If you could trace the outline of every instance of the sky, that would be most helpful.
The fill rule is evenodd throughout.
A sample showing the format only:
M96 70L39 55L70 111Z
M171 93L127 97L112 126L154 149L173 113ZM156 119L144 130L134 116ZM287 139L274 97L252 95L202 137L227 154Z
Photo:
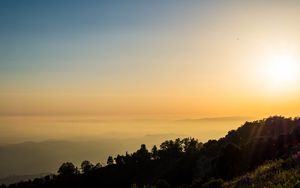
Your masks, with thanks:
M105 117L149 117L153 118L164 117L214 117L237 116L265 117L272 115L299 116L300 99L299 77L300 39L300 3L296 1L143 1L88 1L48 0L8 1L0 1L0 116L68 116L95 115Z

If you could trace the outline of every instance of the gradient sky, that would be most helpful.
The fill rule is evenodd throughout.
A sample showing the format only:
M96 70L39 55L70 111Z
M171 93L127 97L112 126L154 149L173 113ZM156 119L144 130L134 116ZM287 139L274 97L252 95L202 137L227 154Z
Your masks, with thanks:
M271 83L274 81L260 73L269 68L265 64L278 54L290 54L298 65L300 38L300 3L296 1L253 1L249 2L225 1L138 1L70 1L64 0L26 1L2 0L0 4L0 112L1 116L12 115L91 115L114 116L199 116L203 117L216 116L266 116L278 114L293 116L299 115L300 93L298 76L283 84Z

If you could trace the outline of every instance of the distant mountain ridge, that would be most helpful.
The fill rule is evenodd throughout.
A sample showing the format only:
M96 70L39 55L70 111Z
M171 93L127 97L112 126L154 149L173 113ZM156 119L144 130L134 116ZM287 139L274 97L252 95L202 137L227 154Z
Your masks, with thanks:
M35 174L27 175L13 175L3 178L0 179L0 185L2 184L6 184L6 185L14 183L21 181L26 181L32 179L43 177L48 175L51 174L50 172L48 173Z
M179 119L176 121L182 121L180 122L185 121L192 122L209 121L213 122L220 121L242 121L240 120L244 121L249 120L247 121L255 119L254 117L234 116L224 116L222 117L212 117L196 118Z

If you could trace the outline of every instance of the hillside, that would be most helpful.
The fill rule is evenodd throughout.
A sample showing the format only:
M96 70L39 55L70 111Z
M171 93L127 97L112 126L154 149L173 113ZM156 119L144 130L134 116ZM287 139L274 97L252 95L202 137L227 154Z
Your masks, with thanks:
M300 188L300 162L299 153L283 161L282 159L273 161L268 161L264 164L258 167L253 171L229 181L222 184L222 187L227 188L236 188L241 187L245 188L256 187L267 187L271 188L282 187L287 187Z
M140 149L135 152L112 157L108 157L107 165L103 166L100 164L93 165L88 161L84 161L80 167L76 167L70 162L63 163L58 170L58 175L48 176L36 179L32 181L22 182L7 187L18 187L22 188L29 187L138 187L148 186L163 187L216 187L221 186L230 187L253 186L244 182L270 182L276 185L275 180L279 179L282 185L291 185L290 188L298 184L298 173L297 162L300 149L300 118L287 118L276 116L261 120L252 122L247 122L236 130L229 131L226 136L218 140L210 140L205 143L201 143L192 138L169 140L164 142L158 147L154 146L150 151L143 143ZM284 179L283 177L291 174L295 174L294 179L296 180ZM277 175L278 169L283 169L281 174ZM284 163L289 165L287 169L284 168ZM265 163L271 160L275 162L267 164ZM257 175L264 172L266 176ZM263 184L255 184L259 187ZM264 177L263 181L258 179ZM264 171L260 169L268 169ZM273 176L274 172L277 176Z

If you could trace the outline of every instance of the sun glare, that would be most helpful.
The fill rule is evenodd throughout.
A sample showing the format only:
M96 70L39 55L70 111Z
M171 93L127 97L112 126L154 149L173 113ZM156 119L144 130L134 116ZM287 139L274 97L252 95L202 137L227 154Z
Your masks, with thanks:
M294 55L290 53L275 53L277 54L272 54L267 57L264 62L262 62L264 66L262 68L261 66L262 78L264 80L266 85L270 88L283 91L292 89L298 85L299 83L299 73L300 75L299 67L300 69L299 63L295 55Z

